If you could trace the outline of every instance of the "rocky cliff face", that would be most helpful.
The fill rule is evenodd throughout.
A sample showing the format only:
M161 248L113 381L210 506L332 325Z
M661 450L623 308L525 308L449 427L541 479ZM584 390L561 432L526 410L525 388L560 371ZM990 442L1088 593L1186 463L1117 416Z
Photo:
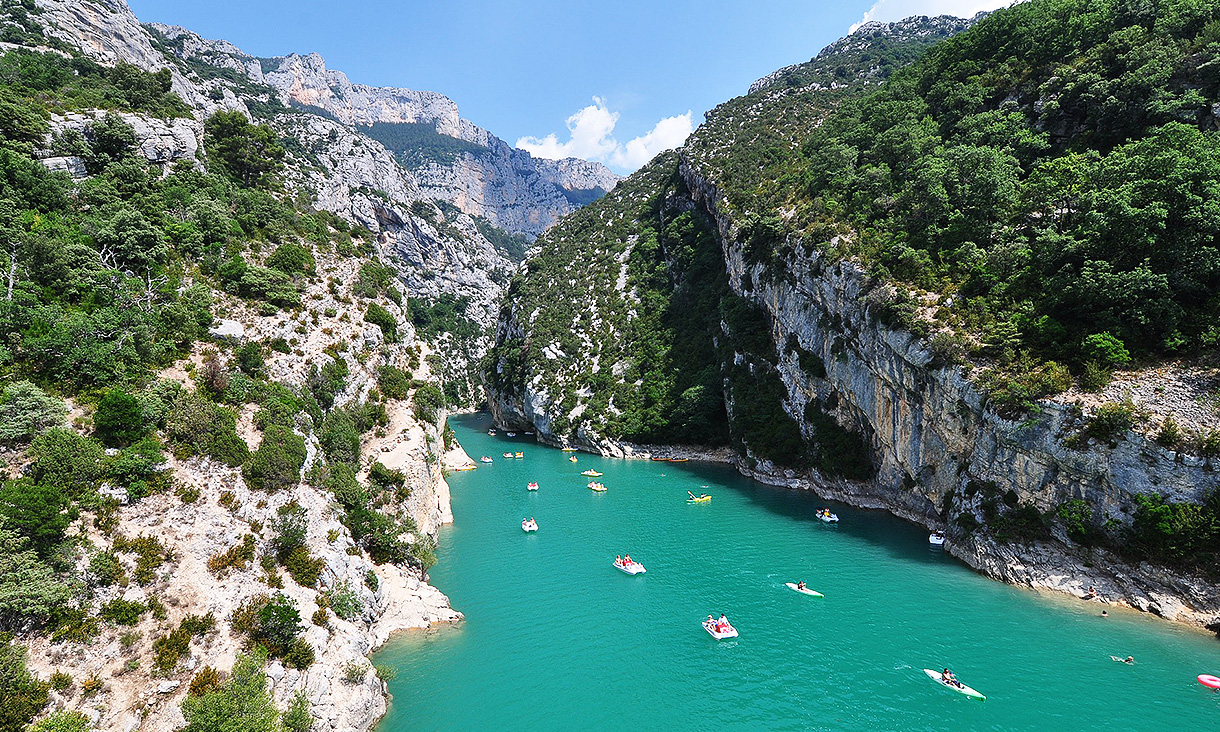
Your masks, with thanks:
M150 26L181 59L235 71L254 83L274 88L284 102L328 117L347 127L358 129L375 126L423 125L442 138L470 143L465 152L435 160L414 160L410 172L423 197L448 201L470 215L480 216L506 231L535 237L563 215L613 187L619 179L601 164L573 159L554 161L534 158L460 116L456 102L436 92L355 84L342 72L326 68L324 59L316 53L264 59L252 58L227 42L206 40L183 28L155 24Z

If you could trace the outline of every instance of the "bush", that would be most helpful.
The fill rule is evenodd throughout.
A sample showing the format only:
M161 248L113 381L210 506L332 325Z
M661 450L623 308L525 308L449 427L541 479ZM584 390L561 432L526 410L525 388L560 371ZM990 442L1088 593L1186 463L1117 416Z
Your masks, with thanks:
M329 607L339 618L350 621L359 616L365 607L358 594L347 581L342 581L326 592L324 596Z
M187 724L179 732L279 732L279 716L266 689L265 666L268 653L256 648L247 653L238 655L231 677L228 681L199 695L188 696L182 703L182 712Z
M355 685L361 683L367 674L368 667L363 663L359 661L350 661L343 666L342 670L343 674L342 678L344 682L349 685Z
M62 541L70 521L68 513L69 499L61 487L38 483L28 478L20 478L16 480L6 481L0 486L0 514L7 526L29 539L31 547L42 557L48 557Z
M95 432L103 443L111 447L119 447L128 445L138 440L146 432L142 408L139 399L118 387L108 390L99 402L94 417Z
M1086 431L1090 436L1103 441L1114 439L1122 433L1133 428L1140 418L1140 411L1130 400L1120 403L1108 403L1099 406L1087 423Z
M315 650L302 638L297 638L292 641L283 657L286 666L295 669L304 670L312 666L315 661Z
M19 381L6 386L0 394L0 442L21 443L30 441L38 432L62 422L67 411L67 407L63 401L47 394L29 381Z
M417 388L412 398L415 418L419 421L426 424L436 424L439 418L440 412L446 405L446 400L442 391L432 384L423 384Z
M218 111L206 120L204 128L205 144L209 165L223 171L245 187L269 186L274 184L286 150L278 143L278 135L268 126L251 124L240 111Z
M1084 337L1082 344L1082 352L1086 361L1091 361L1104 367L1112 368L1130 363L1131 357L1123 341L1108 332L1104 332Z
M195 675L190 682L188 694L193 697L201 696L217 689L221 686L221 677L219 672L214 668L209 665L204 667L198 672Z
M285 732L309 732L314 722L311 712L311 705L304 691L298 691L294 696L292 701L283 714L282 721Z
M1066 502L1059 506L1057 513L1062 520L1069 536L1072 540L1082 544L1090 544L1094 539L1095 531L1092 525L1092 508L1083 500L1075 499Z
M137 557L137 564L134 576L137 582L144 586L154 579L154 571L173 556L172 551L166 547L154 536L141 535L132 540L124 537L116 537L112 545L115 551L135 553Z
M306 541L308 528L308 511L294 500L278 509L276 518L272 522L271 527L275 535L272 543L278 558L282 561L295 549L304 545Z
M383 491L389 490L393 490L397 491L403 487L405 482L405 475L400 471L390 469L379 461L371 466L369 474L369 480L371 484Z
M255 341L250 341L237 348L234 355L239 369L244 373L253 376L261 373L265 365L265 361L262 345Z
M138 623L142 614L148 611L148 607L144 603L133 601L127 601L120 598L115 598L101 606L99 615L101 619L116 625L132 626Z
M171 470L164 470L165 459L160 442L154 436L147 436L129 447L124 449L111 462L108 476L114 485L125 488L131 501L136 501L154 493L161 493L168 489L172 482L173 474Z
M0 706L0 730L7 732L20 732L30 720L46 706L49 700L47 684L39 681L31 674L26 665L26 649L12 640L12 636L6 633L0 633L0 697L5 701Z
M283 565L296 582L303 587L315 587L321 572L325 567L325 561L319 558L313 558L304 546L296 546L282 561Z
M1201 504L1167 502L1164 497L1156 494L1137 494L1134 498L1136 507L1127 549L1138 557L1151 559L1172 566L1198 567L1212 577L1220 575L1220 565L1216 562L1220 551L1220 489L1209 493Z
M78 711L59 710L27 727L25 732L88 732L92 727L90 719Z
M67 429L51 428L41 434L33 440L28 452L33 461L30 472L31 477L39 483L63 487L74 497L79 497L95 485L98 480L104 476L106 471L104 450L98 442Z
M211 631L214 627L214 619L210 614L202 617L196 616L186 616L176 629L156 640L153 645L154 655L154 668L161 673L169 673L176 667L181 657L189 653L190 640L195 637L200 637Z
M409 374L393 366L378 366L377 373L378 385L381 392L386 398L403 400L408 397L412 379Z
M344 463L355 467L359 465L360 457L360 434L350 414L345 410L335 410L326 416L317 437L329 464Z
M222 578L231 569L244 570L255 557L256 551L255 536L248 534L243 537L242 541L234 545L224 552L213 555L207 562L208 570Z
M123 584L126 580L126 573L114 552L98 552L91 557L89 565L89 571L98 587L109 587L115 584Z
M387 342L393 343L397 341L397 322L393 315L376 303L369 303L365 313L364 321L378 326L382 331Z
M315 260L313 254L306 248L290 242L279 245L266 261L266 265L270 268L278 270L291 276L308 273L312 274L315 269Z
M304 439L287 428L277 425L270 425L264 432L262 441L243 471L250 488L272 492L293 487L299 482L301 469L306 457L306 452Z

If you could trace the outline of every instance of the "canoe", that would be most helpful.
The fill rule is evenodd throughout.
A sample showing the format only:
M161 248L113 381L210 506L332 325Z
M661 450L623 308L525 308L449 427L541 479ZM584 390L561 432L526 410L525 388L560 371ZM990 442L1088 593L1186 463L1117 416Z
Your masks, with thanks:
M577 448L568 446L566 446L561 448L561 451L566 452L573 452L577 451Z
M671 458L667 461L677 463L682 463L687 462L690 460L687 458Z
M612 562L613 566L621 571L630 575L635 575L645 573L646 570L642 564L638 562L633 561L629 563Z
M957 686L946 682L941 678L941 673L930 669L922 669L927 676L943 687L971 698L981 700L985 700L987 697L971 687L963 685Z
M789 588L795 591L811 596L820 597L825 597L822 593L813 590L807 587L803 588L798 587L797 583L788 582L784 584Z
M730 623L725 630L717 630L715 624L705 620L702 624L705 630L716 639L719 640L738 637L738 632Z
M713 498L709 495L702 495L695 498L687 498L687 504L704 503L709 502Z
M1220 689L1220 678L1214 675L1202 674L1196 677L1199 684L1212 689Z

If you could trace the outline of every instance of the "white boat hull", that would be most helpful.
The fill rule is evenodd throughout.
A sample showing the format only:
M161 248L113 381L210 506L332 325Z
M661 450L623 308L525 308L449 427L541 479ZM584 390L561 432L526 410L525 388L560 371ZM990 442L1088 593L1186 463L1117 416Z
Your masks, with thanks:
M738 637L738 631L733 627L730 624L725 631L717 630L714 624L704 621L703 626L706 631L716 639L719 640Z
M971 687L963 685L958 686L948 683L942 679L941 674L931 669L922 669L933 681L950 690L974 699L982 700L986 700L986 696Z
M630 575L635 575L645 573L646 571L645 567L641 564L637 562L633 562L626 565L618 563L613 563L613 566L623 572Z

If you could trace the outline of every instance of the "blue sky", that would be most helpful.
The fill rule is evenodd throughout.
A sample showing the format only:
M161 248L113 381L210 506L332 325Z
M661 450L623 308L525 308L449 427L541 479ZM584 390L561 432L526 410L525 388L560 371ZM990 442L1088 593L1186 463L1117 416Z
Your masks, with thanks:
M709 108L745 91L752 81L782 66L806 60L865 18L888 21L916 14L967 14L1008 3L995 0L698 0L620 0L602 3L540 0L530 2L386 0L127 0L141 21L182 25L206 37L225 39L257 57L316 52L326 57L328 67L346 72L353 82L438 91L455 100L463 116L509 142L546 157L574 156L602 160L618 172L632 171L658 151L679 143Z

